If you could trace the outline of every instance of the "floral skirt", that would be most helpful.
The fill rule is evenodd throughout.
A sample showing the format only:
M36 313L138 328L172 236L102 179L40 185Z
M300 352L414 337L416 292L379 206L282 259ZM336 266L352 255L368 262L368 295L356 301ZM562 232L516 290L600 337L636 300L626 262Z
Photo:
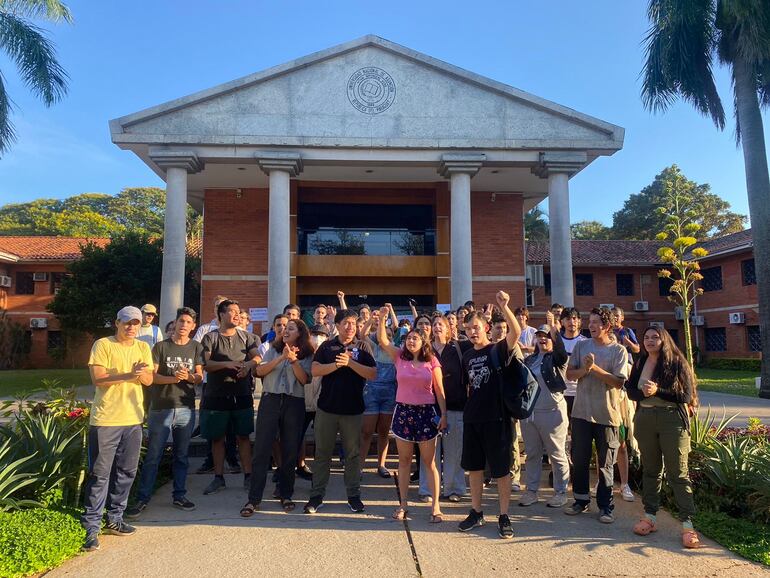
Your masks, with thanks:
M395 437L408 442L422 442L431 440L436 438L439 434L437 427L432 421L437 414L435 407L431 404L423 405L413 405L397 402L395 407L392 421L391 430Z

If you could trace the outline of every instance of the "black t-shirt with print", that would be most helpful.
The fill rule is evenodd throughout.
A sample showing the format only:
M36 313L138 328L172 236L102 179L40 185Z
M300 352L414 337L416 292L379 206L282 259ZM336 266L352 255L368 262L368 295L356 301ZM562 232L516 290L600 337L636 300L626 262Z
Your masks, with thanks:
M490 344L481 349L472 348L464 353L463 360L463 368L468 382L468 399L465 406L463 419L464 423L477 423L500 420L503 416L498 380L495 376L490 355L493 347L498 347L498 358L503 365L506 361L508 356L508 349L506 339L494 344Z
M165 376L173 376L178 369L186 368L192 373L197 365L203 365L203 346L198 342L191 339L186 345L175 344L171 338L154 344L152 351L153 364L158 365L158 374ZM195 410L195 385L191 382L184 381L171 384L154 384L149 387L150 409L169 409L185 407Z
M348 367L340 367L330 374L323 376L318 401L318 408L328 413L344 415L356 415L364 413L363 388L367 380ZM343 346L336 337L321 344L315 354L313 361L323 364L334 363L338 354L346 350L350 353L352 359L365 366L375 367L376 363L372 355L361 344L356 342Z

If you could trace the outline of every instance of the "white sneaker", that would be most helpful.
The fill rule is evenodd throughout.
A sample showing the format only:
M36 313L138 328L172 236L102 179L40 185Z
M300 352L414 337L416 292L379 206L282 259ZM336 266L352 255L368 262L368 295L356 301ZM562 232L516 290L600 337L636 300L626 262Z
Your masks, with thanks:
M635 496L627 483L621 487L621 495L623 500L630 502L635 502Z
M598 490L599 483L597 482L590 490L590 496L593 498L595 498L597 494Z
M566 505L569 501L566 493L555 493L553 497L547 501L547 506L553 508L560 508Z
M512 491L516 492L520 492L521 491L521 487L519 483L520 482L512 482Z
M537 493L533 491L528 490L524 492L519 500L518 505L524 507L530 506L538 502L539 500Z

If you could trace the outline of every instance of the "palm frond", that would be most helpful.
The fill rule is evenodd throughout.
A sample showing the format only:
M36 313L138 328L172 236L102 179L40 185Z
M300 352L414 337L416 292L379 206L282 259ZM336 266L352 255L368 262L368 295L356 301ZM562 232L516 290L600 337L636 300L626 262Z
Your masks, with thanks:
M67 93L67 83L68 75L57 61L53 45L45 36L41 29L12 14L0 11L0 49L4 50L17 65L21 77L30 90L42 99L45 105L49 106L61 99Z
M770 107L770 58L759 63L757 67L757 72L758 94L760 106L765 107Z
M32 18L40 18L55 22L64 21L68 23L72 23L73 19L68 7L59 0L0 0L0 11L7 12L18 16Z
M730 52L735 55L739 55L748 62L757 63L770 58L770 3L765 1L749 0L719 0L717 4L716 24L723 36L730 45ZM732 60L722 60L726 63L732 63Z
M6 91L2 73L0 71L0 156L7 151L11 143L15 142L16 138L16 134L12 123L10 117L13 106L12 102Z
M642 100L646 108L656 112L665 110L679 97L690 103L701 113L710 117L718 128L723 129L725 122L724 110L714 82L712 66L717 40L717 30L714 23L714 0L649 0L648 13L650 27L645 37L645 64L643 70Z

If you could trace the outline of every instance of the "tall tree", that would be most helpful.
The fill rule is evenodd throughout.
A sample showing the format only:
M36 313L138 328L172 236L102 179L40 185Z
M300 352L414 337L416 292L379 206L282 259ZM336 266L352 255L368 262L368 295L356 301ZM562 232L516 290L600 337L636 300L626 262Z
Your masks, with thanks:
M648 15L651 25L646 38L646 60L643 72L642 98L647 109L665 111L678 97L688 101L701 113L710 117L720 131L726 126L724 109L714 81L712 69L716 59L731 70L738 143L742 142L755 257L759 308L759 319L762 343L761 397L770 398L770 178L760 106L770 106L770 3L766 0L649 0Z
M573 239L580 240L607 240L613 238L611 228L598 221L592 220L584 220L571 225L571 235Z
M657 232L665 228L667 216L655 210L666 202L666 189L684 176L677 165L671 165L656 176L653 182L638 193L631 194L620 210L613 214L612 238L623 239L654 239ZM706 239L740 231L745 227L746 217L730 211L730 204L712 192L709 184L700 184L687 180L694 201L692 209L695 213L694 221L700 225L700 235Z
M53 22L73 22L68 7L58 0L0 0L0 47L15 64L22 79L29 89L48 107L59 101L66 94L68 76L57 60L54 48L44 31L32 23L32 19L41 19ZM2 72L0 70L0 155L8 151L10 146L16 139L15 131L11 121L12 101L5 88Z
M534 207L524 214L524 220L525 238L529 241L544 241L549 239L549 226L544 212L538 207Z

